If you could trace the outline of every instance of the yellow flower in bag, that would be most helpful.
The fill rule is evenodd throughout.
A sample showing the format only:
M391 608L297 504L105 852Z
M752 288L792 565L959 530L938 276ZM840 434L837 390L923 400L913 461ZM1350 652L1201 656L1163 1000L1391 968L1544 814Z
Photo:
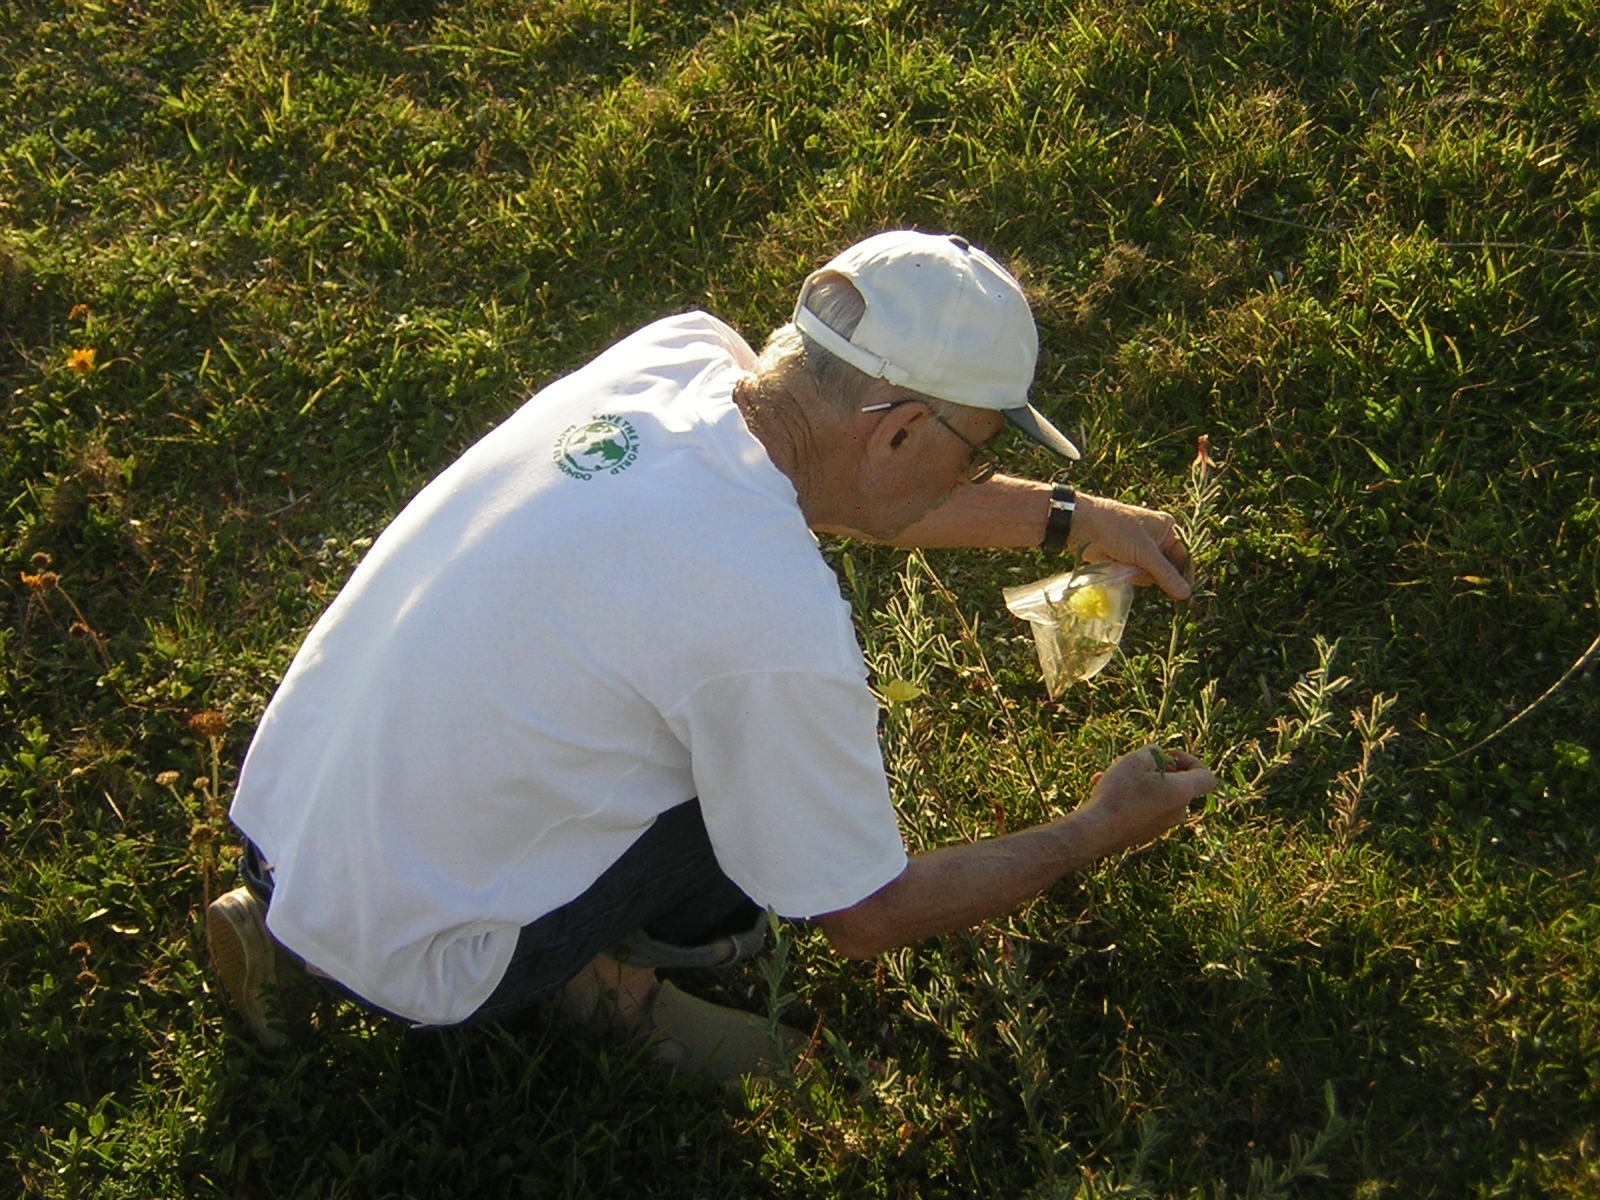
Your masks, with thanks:
M1073 589L1066 598L1068 608L1075 617L1084 621L1104 620L1112 614L1115 604L1114 600L1108 588L1100 584L1093 584Z

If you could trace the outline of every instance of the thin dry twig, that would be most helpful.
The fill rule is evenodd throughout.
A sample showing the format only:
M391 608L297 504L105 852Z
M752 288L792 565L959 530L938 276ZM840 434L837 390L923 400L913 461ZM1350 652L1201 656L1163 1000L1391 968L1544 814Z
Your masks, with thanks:
M1558 679L1537 698L1512 717L1477 742L1447 757L1424 765L1423 769L1434 769L1454 762L1478 751L1514 726L1557 693L1567 682L1579 673L1600 654L1600 634L1588 645L1588 647Z

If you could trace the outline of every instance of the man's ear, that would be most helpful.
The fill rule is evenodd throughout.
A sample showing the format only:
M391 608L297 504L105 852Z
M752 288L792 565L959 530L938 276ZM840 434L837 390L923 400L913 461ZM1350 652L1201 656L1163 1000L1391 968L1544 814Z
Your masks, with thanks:
M900 405L882 414L876 426L868 437L864 458L869 467L884 468L898 464L901 451L918 424L927 418L927 409L920 402Z

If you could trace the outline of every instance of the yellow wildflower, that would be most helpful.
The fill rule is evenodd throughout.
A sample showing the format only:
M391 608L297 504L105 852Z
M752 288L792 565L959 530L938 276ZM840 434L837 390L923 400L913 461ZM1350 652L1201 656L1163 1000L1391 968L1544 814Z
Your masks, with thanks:
M93 348L76 348L69 354L66 363L67 369L75 374L83 374L94 370L96 355Z
M1110 592L1104 585L1094 584L1074 589L1067 595L1067 605L1074 616L1083 621L1104 620L1113 613L1113 601Z

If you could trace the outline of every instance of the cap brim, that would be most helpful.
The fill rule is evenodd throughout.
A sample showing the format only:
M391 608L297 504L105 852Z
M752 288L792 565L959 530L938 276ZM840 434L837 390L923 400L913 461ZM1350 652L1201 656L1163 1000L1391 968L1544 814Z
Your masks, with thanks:
M1032 440L1067 460L1076 461L1081 460L1081 453L1074 443L1053 426L1046 418L1030 405L1002 410L1005 417Z

